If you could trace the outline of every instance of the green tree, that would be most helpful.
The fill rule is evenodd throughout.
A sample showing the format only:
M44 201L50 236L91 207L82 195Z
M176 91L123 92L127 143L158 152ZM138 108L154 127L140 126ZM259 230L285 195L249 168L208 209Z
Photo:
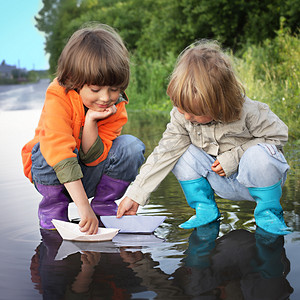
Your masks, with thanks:
M44 7L40 10L39 15L35 18L37 22L37 28L41 31L45 33L46 40L45 45L45 51L50 54L49 64L50 66L50 74L54 74L56 71L57 62L61 52L68 38L72 33L68 25L72 20L78 18L80 15L80 10L77 4L77 0L43 0Z
M46 52L50 54L50 72L54 74L59 56L69 36L85 23L93 21L107 24L117 29L131 52L141 57L164 60L168 53L172 52L176 56L188 45L196 40L203 38L216 39L224 46L231 49L235 52L247 44L258 44L268 38L274 38L280 27L280 18L285 17L285 26L289 28L292 34L298 31L299 7L296 0L262 0L258 1L242 0L142 0L43 0L44 6L36 17L38 29L44 32L46 36Z
M187 22L182 29L185 34L190 36L190 39L209 38L216 39L225 46L235 50L242 48L246 42L257 44L268 38L274 38L276 35L276 31L280 29L280 18L284 16L287 20L286 25L290 27L293 34L298 30L299 11L299 5L293 0L284 1L278 0L262 0L258 1L236 0L213 0L182 0L183 13L186 17Z

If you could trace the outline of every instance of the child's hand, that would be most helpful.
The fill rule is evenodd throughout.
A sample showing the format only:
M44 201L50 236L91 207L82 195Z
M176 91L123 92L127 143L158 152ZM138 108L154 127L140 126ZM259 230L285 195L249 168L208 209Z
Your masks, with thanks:
M89 204L79 208L79 212L81 219L79 226L81 231L91 235L94 234L96 234L98 231L99 223L97 218L90 205Z
M138 211L139 204L128 197L125 197L121 202L118 208L117 214L117 218L119 218L123 216L124 215L136 215L137 209Z
M212 164L212 167L211 167L214 172L215 172L220 176L224 176L226 175L223 169L218 160L214 160L216 161Z
M115 114L117 111L117 109L115 105L113 105L109 107L104 109L101 109L101 111L97 111L90 109L87 111L86 118L90 118L91 120L96 121L102 119L104 119L110 116L111 115Z

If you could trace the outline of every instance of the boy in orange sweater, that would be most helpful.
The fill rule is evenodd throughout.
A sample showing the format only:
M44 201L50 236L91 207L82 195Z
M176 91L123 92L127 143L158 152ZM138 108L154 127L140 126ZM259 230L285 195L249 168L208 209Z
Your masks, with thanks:
M122 127L127 121L127 114L125 105L129 102L124 92L129 82L129 63L128 52L118 34L111 28L105 24L81 29L74 33L64 48L58 61L57 76L47 89L45 101L38 126L35 132L35 137L22 148L22 156L25 175L33 182L36 188L43 196L38 212L41 227L47 229L55 229L50 220L57 219L68 221L68 206L70 201L74 201L78 209L81 219L79 225L82 231L92 235L98 232L98 215L116 215L117 207L114 201L124 194L130 182L134 180L140 166L144 160L144 144L136 138L130 135L120 135ZM94 197L90 204L88 199Z

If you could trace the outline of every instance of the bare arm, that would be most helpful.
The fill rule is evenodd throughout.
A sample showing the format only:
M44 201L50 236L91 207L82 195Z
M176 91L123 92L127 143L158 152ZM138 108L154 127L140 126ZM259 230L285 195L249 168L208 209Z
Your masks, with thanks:
M86 232L89 234L96 234L98 230L99 225L98 220L89 203L88 198L85 191L83 186L81 180L65 183L65 186L78 209L81 219L79 224L81 231ZM107 109L102 112L97 112L90 109L87 111L84 128L83 129L82 142L81 146L84 153L87 153L88 151L95 142L98 136L98 130L97 121L105 118L116 112L116 107L113 105Z
M84 125L82 137L82 142L81 146L84 153L86 154L96 140L98 136L98 130L97 121L101 119L104 119L113 114L116 113L117 109L115 105L114 105L101 112L97 112L90 109L87 112Z
M64 184L72 199L76 205L78 209L81 220L79 224L81 231L90 234L96 234L98 231L98 220L92 209L90 205L86 194L83 186L81 180L75 180L77 181L69 182Z

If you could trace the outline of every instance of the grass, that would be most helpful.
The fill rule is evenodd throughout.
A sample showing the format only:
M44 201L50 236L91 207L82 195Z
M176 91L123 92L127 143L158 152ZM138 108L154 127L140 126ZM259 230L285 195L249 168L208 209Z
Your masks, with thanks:
M300 39L296 36L292 36L280 29L275 39L271 40L266 40L262 45L256 46L249 46L243 53L240 59L236 59L236 68L241 79L245 86L247 95L252 99L267 103L270 107L289 127L289 136L298 146L300 143L300 127L299 121L300 99Z

